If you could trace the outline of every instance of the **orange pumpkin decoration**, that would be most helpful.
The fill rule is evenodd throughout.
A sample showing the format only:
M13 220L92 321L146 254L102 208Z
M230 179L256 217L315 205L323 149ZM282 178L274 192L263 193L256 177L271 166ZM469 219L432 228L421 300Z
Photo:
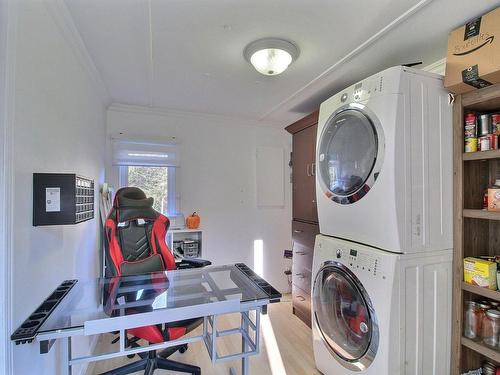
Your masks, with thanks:
M193 212L193 214L187 217L186 218L186 225L188 229L195 229L199 228L200 222L200 216L195 212Z

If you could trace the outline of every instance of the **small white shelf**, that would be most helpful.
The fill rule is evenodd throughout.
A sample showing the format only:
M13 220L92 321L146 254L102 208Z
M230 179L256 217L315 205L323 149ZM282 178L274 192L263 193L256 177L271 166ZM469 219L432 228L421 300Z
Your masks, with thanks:
M167 233L189 233L198 232L202 232L202 230L198 228L199 229L190 229L184 228L186 229L169 229Z
M184 241L193 240L198 242L198 254L196 258L202 258L202 237L203 231L200 229L186 229L172 229L168 230L167 235L167 243L170 248L174 254L175 257L178 261L184 258L184 255L183 255L174 249L174 241ZM186 258L191 258L195 256L186 256Z

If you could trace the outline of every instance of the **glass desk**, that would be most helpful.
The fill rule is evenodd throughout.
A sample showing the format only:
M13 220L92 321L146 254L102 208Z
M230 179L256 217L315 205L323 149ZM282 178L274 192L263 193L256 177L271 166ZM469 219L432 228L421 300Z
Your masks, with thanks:
M29 343L36 339L40 344L40 353L47 353L56 340L61 340L63 353L62 358L67 358L67 374L71 373L71 365L101 360L200 341L204 342L213 363L241 358L243 374L248 373L248 356L257 354L259 350L260 313L265 313L267 304L279 301L282 295L244 264L237 264L152 273L140 275L98 279L90 281L67 280L60 285L30 316L14 333L10 338L17 343ZM203 331L201 335L133 348L125 348L126 329L201 317L204 318ZM109 353L93 354L87 357L71 358L71 339L80 336L96 335L120 331L120 341L119 350ZM242 338L242 350L238 353L221 357L217 352L217 337L230 334L240 334ZM240 327L224 331L217 330L217 316L232 313L241 313ZM255 319L251 318L249 311L255 311Z

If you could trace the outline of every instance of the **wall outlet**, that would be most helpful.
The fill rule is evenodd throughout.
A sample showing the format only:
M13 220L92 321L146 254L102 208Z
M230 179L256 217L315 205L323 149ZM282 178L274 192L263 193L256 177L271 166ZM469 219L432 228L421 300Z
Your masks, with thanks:
M283 258L290 259L291 259L293 255L293 254L292 250L286 250L285 248L283 256L285 257Z

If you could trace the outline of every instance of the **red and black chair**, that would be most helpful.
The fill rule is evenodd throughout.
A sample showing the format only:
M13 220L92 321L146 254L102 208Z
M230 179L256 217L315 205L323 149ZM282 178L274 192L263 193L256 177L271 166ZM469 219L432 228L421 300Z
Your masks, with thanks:
M106 258L106 276L116 278L176 269L202 267L209 265L209 261L197 259L185 259L177 263L165 240L169 224L168 218L153 209L153 198L147 198L145 194L140 188L127 187L118 190L115 196L113 206L108 216L105 224L106 240L105 252ZM158 353L151 351L140 354L140 360L107 372L105 374L122 375L144 370L147 375L152 374L156 368L198 375L202 373L199 367L174 361L166 358L179 350L183 353L187 348L187 344L175 347L166 349ZM178 339L197 327L202 323L203 319L191 319L178 322L136 328L127 330L126 342L128 346L139 347L138 341L142 339L152 343L160 343L165 341Z

